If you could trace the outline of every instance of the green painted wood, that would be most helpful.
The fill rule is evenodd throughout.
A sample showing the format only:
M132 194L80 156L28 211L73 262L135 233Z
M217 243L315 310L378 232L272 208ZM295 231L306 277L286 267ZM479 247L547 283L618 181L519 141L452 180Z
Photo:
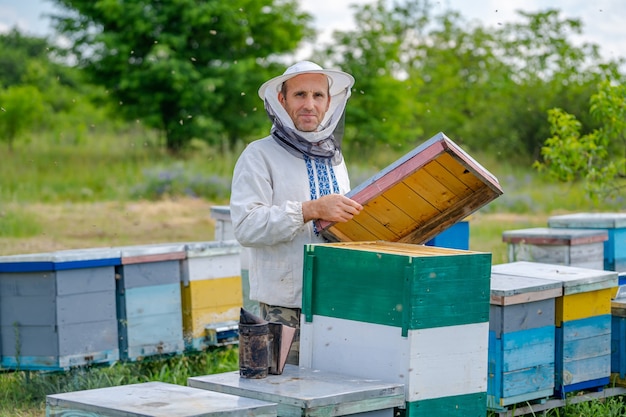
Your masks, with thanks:
M486 406L487 402L486 393L480 392L478 393L455 396L443 397L406 403L406 417L432 417L436 416L457 417L485 417L487 414Z
M419 329L485 322L489 321L489 314L491 254L483 253L462 255L415 258L412 281L409 289L411 314L410 329Z
M445 254L427 256L413 255L406 250L406 246L396 253L383 252L374 250L356 250L348 247L321 244L306 246L305 251L305 272L303 294L305 317L311 323L313 314L403 328L404 335L410 329L419 329L484 322L489 321L489 311L491 254L485 253L454 251L454 254Z

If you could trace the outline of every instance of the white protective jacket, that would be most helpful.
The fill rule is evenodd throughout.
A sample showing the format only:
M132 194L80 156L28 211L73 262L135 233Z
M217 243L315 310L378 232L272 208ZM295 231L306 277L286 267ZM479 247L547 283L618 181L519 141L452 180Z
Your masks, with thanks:
M235 237L243 247L242 262L249 271L250 289L250 298L267 304L295 308L302 308L303 258L305 244L323 242L323 237L314 233L313 222L303 223L302 202L312 199L306 161L291 154L270 136L250 143L239 158L234 169L230 206ZM335 167L328 163L324 169L333 170L341 194L345 194L350 188L348 173L343 159ZM314 171L312 180L318 188L317 176L325 173ZM316 197L321 194L317 188Z

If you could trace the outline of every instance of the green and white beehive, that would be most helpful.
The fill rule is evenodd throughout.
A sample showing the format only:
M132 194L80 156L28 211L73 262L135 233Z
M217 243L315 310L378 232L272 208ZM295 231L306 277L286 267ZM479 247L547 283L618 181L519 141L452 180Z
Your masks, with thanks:
M303 316L301 332L300 366L401 383L405 385L406 417L439 415L454 416L486 416L486 410L491 254L410 244L377 241L373 242L315 244L305 247L303 302Z

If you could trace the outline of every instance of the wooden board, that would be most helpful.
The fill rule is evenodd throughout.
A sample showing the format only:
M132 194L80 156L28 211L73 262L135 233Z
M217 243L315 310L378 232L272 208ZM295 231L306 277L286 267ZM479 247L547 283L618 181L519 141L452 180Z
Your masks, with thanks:
M567 295L618 287L618 274L615 272L582 268L565 265L558 265L524 261L518 261L502 264L492 265L492 273L539 278L549 280L554 280L562 282L563 288L563 295Z
M556 328L556 378L555 383L557 394L563 394L586 388L601 387L609 383L611 368L611 315L601 315L593 317L565 322Z
M515 244L554 245L580 245L592 243L600 243L608 240L608 234L607 230L589 229L546 228L537 227L539 228L533 228L504 231L502 235L503 242Z
M490 331L489 342L488 407L496 410L508 405L550 397L553 393L555 381L555 331L554 326L545 326L502 334L502 337L496 337L495 332Z
M188 378L188 386L277 404L277 414L282 417L332 417L350 415L358 416L375 411L380 411L379 416L392 416L394 407L404 407L404 387L401 383L385 381L370 377L366 378L286 364L282 374L259 379L241 378L239 371L192 377Z
M378 240L422 244L503 194L497 179L443 133L439 133L345 195L364 205L363 211L346 223L318 222L318 228L329 241L371 241Z
M527 303L547 299L552 299L562 296L562 286L560 282L556 281L511 274L512 275L500 274L492 272L490 286L491 299L490 300L491 304L505 306L507 305Z
M54 417L73 416L106 417L160 417L164 416L173 417L277 417L276 404L184 386L159 382L142 383L48 395L46 399L46 416Z

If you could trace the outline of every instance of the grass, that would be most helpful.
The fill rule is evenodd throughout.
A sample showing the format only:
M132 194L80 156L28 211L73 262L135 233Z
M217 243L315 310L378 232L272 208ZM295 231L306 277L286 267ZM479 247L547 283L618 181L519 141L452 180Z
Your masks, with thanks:
M148 132L135 131L101 136L95 131L79 143L42 137L27 143L17 143L14 151L1 150L3 157L0 166L0 255L43 252L64 249L186 241L213 240L214 225L209 213L213 204L227 204L232 167L241 149L226 150L195 143L191 150L175 157L159 150L157 137ZM505 194L470 216L470 250L491 252L493 264L507 262L506 245L501 238L504 230L545 226L550 215L581 211L621 211L626 204L623 200L595 202L588 199L580 185L566 185L547 182L529 168L531 160L517 165L499 160L497 155L471 155L497 177ZM137 363L117 363L107 367L79 368L66 373L8 372L0 373L0 416L30 417L43 415L45 394L154 380L184 384L188 376L220 372L237 368L236 349L226 348L195 355L156 359ZM624 414L624 404L621 397L584 403L548 411L547 416L611 416ZM400 156L384 150L376 154L376 161L356 161L349 164L353 185L357 185ZM346 147L346 158L350 161L350 150Z
M151 358L140 362L116 363L106 366L81 367L71 369L66 372L32 372L26 371L0 373L0 417L30 417L45 415L45 395L52 394L155 381L184 385L189 377L206 375L238 370L238 348L230 346L226 346L202 352L159 358Z

